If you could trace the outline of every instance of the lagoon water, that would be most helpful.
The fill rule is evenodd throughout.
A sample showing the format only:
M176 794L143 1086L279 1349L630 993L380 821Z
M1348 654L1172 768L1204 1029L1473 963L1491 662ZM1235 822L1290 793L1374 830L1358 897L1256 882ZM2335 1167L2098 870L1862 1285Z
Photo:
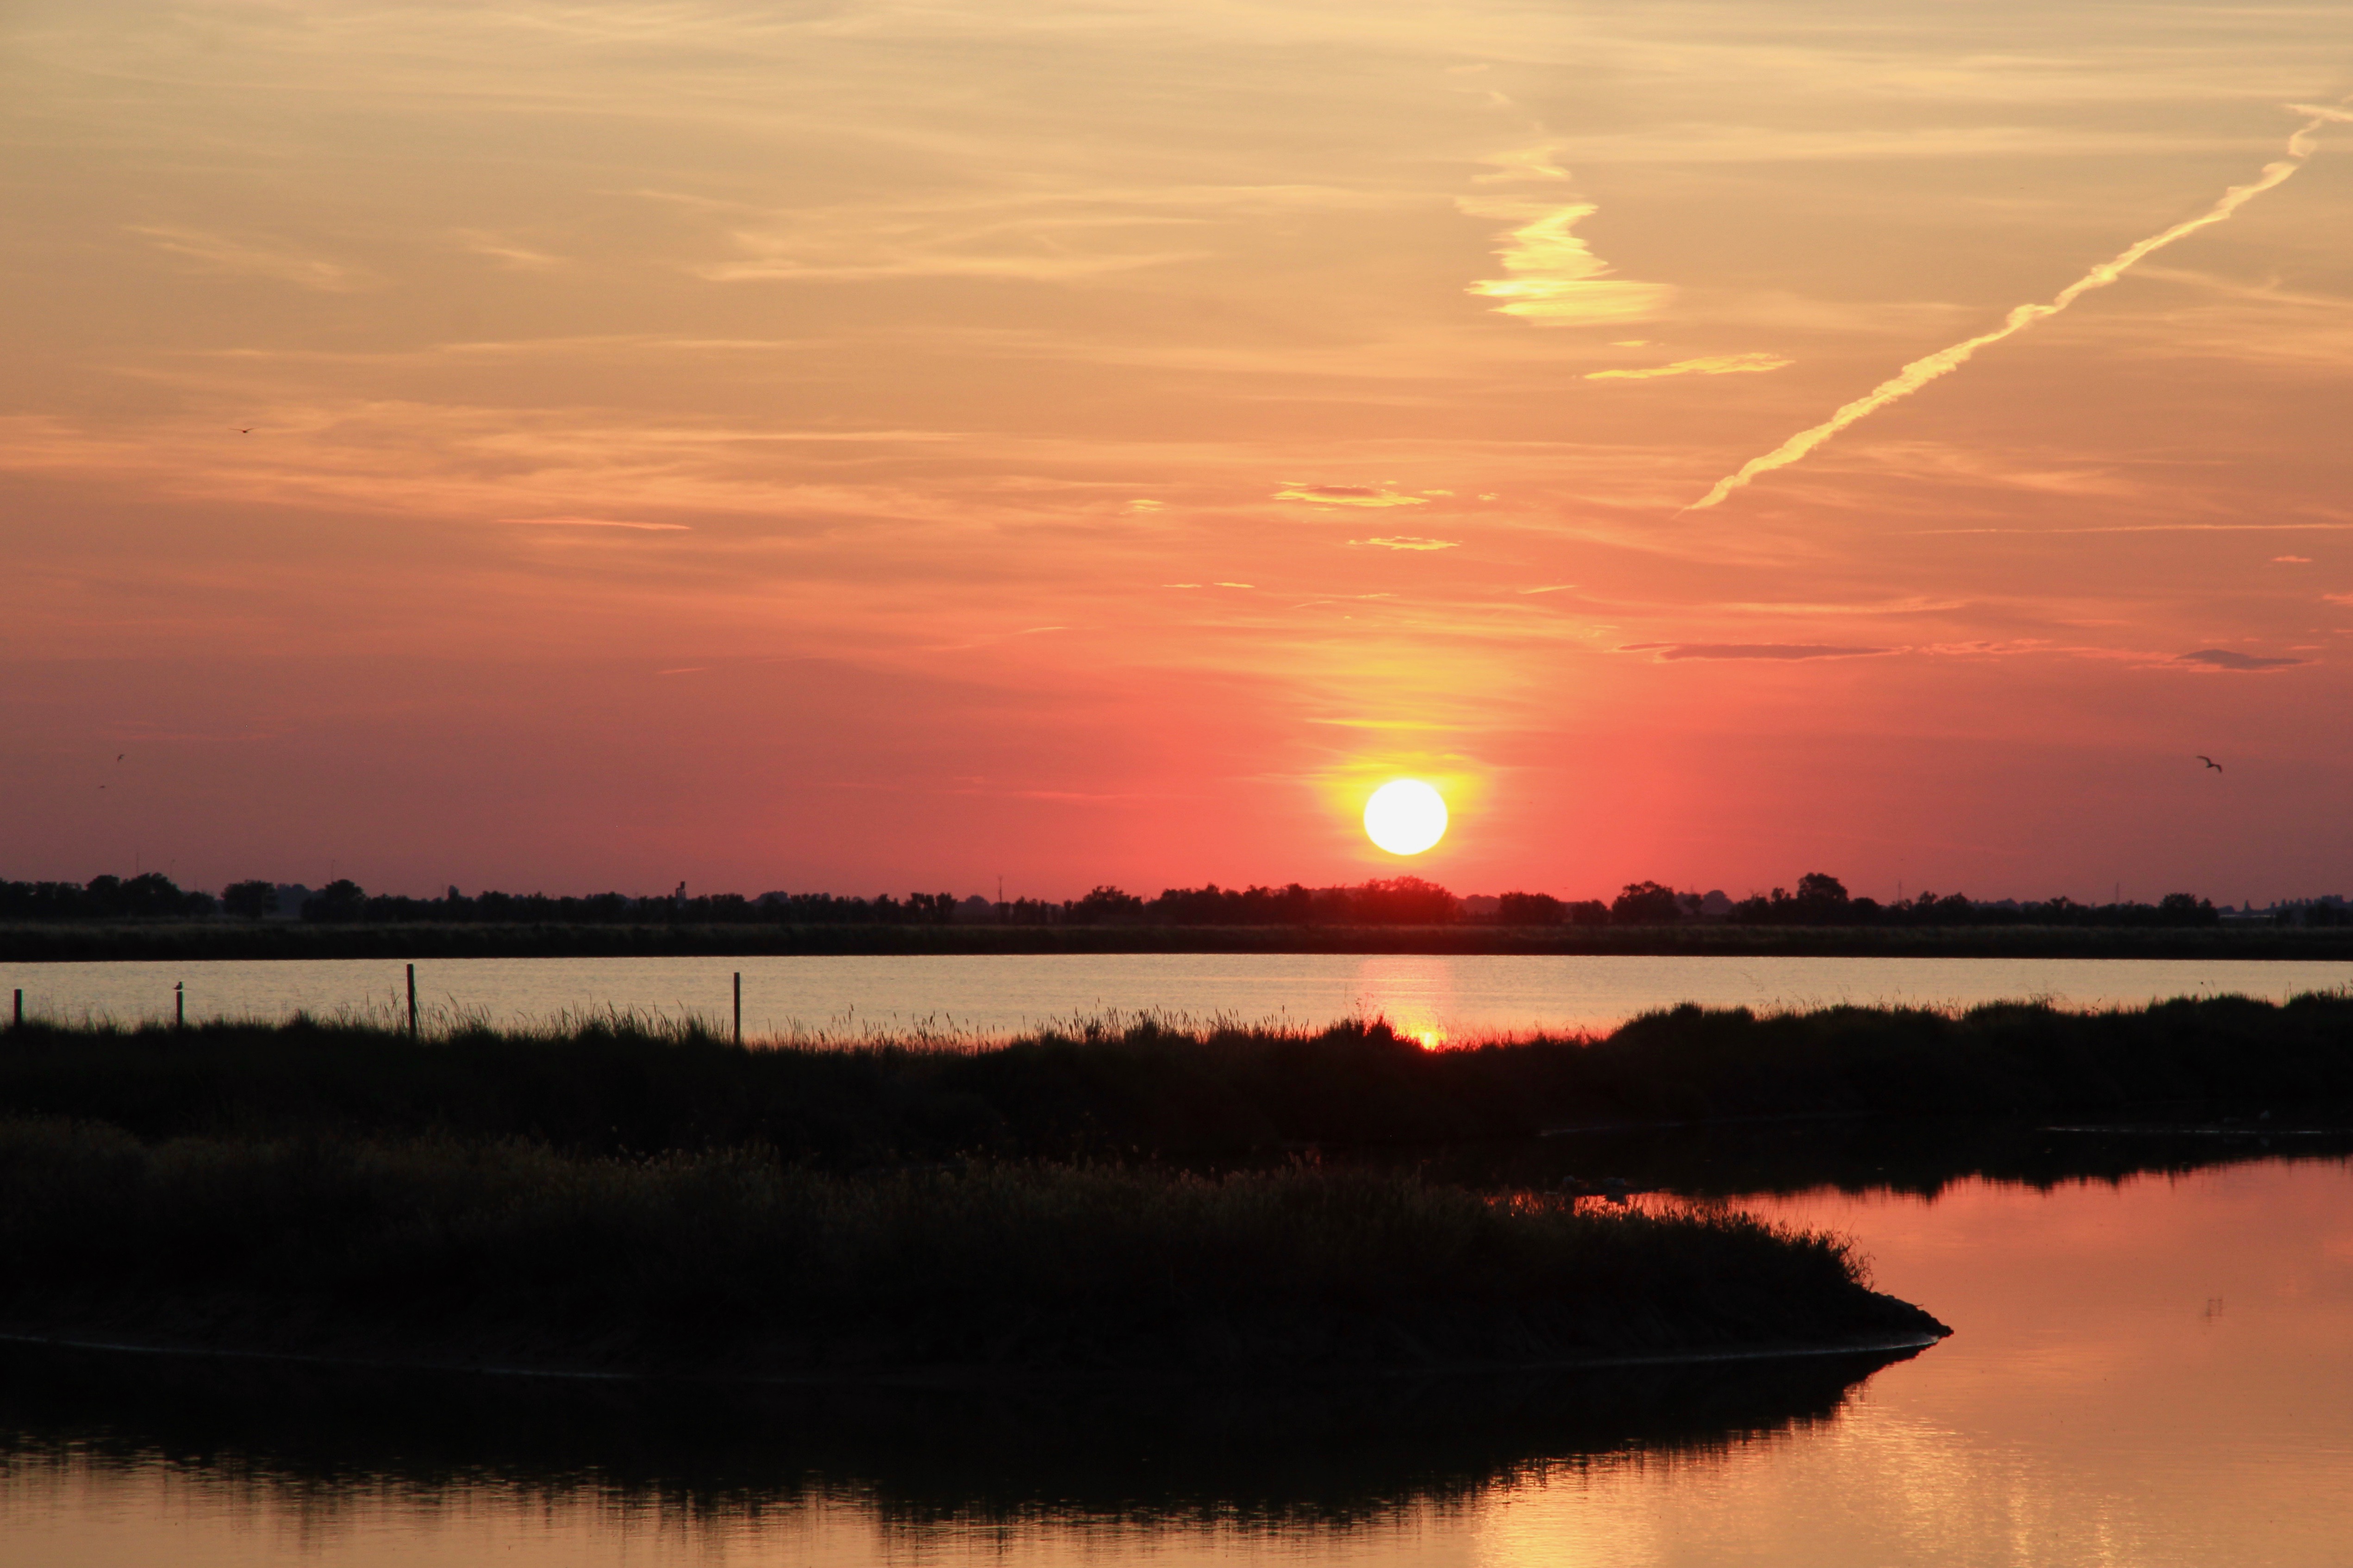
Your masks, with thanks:
M2143 1005L2154 999L2235 993L2272 999L2353 984L2353 962L1512 955L1134 954L1100 955L428 960L417 965L419 999L429 1022L472 1016L511 1025L614 1008L724 1022L731 1014L731 975L743 973L745 1035L755 1038L925 1032L962 1037L995 1037L1071 1018L1147 1011L1179 1019L1275 1020L1316 1026L1353 1015L1377 1016L1428 1039L1608 1028L1639 1013L1684 1003L1758 1008L1892 1003L1947 1006L2040 996L2076 1009ZM0 989L23 988L28 1016L169 1019L181 984L189 1018L352 1014L388 1016L404 1005L404 965L385 960L0 964Z
M1470 1433L1430 1390L1399 1391L1424 1403L1368 1437L1285 1411L1270 1436L1160 1422L1152 1405L942 1420L881 1442L875 1410L856 1406L707 1430L593 1404L556 1422L509 1417L480 1389L387 1426L338 1394L257 1415L220 1378L167 1399L154 1365L39 1387L0 1357L0 1561L77 1568L303 1564L324 1568L761 1564L1440 1564L1544 1568L1889 1568L1894 1565L2343 1568L2353 1537L2353 1170L2344 1160L2263 1158L2187 1172L2031 1186L1965 1178L1934 1195L1823 1190L1742 1201L1769 1214L1851 1231L1873 1258L1882 1287L1931 1307L1957 1332L1918 1356L1812 1388L1759 1392L1726 1365L1653 1397L1537 1384Z

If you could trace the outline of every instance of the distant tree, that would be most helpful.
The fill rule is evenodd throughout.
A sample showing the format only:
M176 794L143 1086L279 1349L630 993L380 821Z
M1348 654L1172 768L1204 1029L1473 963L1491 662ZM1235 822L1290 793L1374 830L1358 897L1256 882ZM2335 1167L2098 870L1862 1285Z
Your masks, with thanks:
M274 911L277 900L276 887L269 880L252 879L230 884L222 893L221 901L227 913L239 919L257 920L265 918Z
M1672 889L1658 882L1649 880L1626 885L1618 898L1611 904L1609 912L1612 922L1623 924L1657 924L1676 922L1683 914L1682 905Z
M1145 900L1109 885L1098 885L1083 897L1066 905L1065 917L1069 923L1092 925L1135 922L1143 919L1145 908Z
M1355 922L1367 924L1436 924L1454 921L1460 913L1456 899L1447 889L1416 877L1403 876L1388 880L1374 879L1347 890L1346 917Z
M2160 923L2179 926L2211 925L2219 924L2220 914L2209 901L2186 892L2166 894L2157 906Z
M905 902L906 918L914 923L930 924L947 924L953 919L957 901L953 894L945 892L930 894L911 893Z
M367 899L364 889L350 879L338 879L304 900L300 910L305 921L322 922L356 921L364 914Z
M1843 905L1851 901L1848 890L1840 879L1828 874L1816 872L1804 875L1799 879L1796 895L1799 900L1832 905Z
M1221 889L1212 882L1199 889L1168 889L1150 902L1145 911L1154 923L1180 926L1300 925L1348 919L1348 889L1312 890L1296 882L1281 888L1252 886L1245 889Z
M1500 896L1497 918L1501 924L1522 926L1563 924L1567 917L1567 908L1556 898L1545 893L1507 892Z

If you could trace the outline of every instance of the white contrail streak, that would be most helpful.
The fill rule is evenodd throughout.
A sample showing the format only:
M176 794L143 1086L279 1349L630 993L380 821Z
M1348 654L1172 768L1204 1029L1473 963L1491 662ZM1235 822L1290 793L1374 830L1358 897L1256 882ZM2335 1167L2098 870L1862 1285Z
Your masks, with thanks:
M2229 188L2207 211L2133 245L2111 259L2095 266L2046 303L2023 303L2010 311L2000 326L1911 363L1866 395L1840 407L1829 419L1799 433L1721 480L1684 511L1713 507L1761 474L1796 463L1834 435L1968 362L1978 350L2017 333L2036 321L2060 312L2086 292L2110 285L2144 258L2204 227L2224 221L2247 202L2289 179L2316 149L2318 131L2328 123L2353 123L2353 113L2340 108L2297 104L2287 107L2310 118L2287 140L2287 157L2266 164L2253 182Z

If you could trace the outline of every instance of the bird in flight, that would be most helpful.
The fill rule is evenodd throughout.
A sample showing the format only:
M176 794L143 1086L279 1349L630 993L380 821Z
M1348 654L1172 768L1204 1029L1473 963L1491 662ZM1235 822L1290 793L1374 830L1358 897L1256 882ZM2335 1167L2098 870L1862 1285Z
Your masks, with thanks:
M2197 754L2199 759L2207 767L2215 771L2224 771L2221 764L2215 762L2210 757L2203 754Z

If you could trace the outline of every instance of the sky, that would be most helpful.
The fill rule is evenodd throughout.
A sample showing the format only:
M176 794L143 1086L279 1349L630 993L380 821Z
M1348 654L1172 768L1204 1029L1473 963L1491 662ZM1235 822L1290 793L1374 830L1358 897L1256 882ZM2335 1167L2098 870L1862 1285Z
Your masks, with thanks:
M1026 896L1421 874L1458 890L1605 897L1638 878L1742 895L1826 870L1858 893L2271 900L2353 889L2353 11L2340 5L1390 0L0 0L0 877L63 879L162 868L187 886L353 877L372 890L992 892ZM1365 795L1398 775L1438 784L1454 815L1436 849L1399 858L1364 837ZM1891 377L2016 320L2016 331L1880 401ZM2221 204L2229 208L2045 311L2071 284ZM1787 443L1810 450L1719 487Z

